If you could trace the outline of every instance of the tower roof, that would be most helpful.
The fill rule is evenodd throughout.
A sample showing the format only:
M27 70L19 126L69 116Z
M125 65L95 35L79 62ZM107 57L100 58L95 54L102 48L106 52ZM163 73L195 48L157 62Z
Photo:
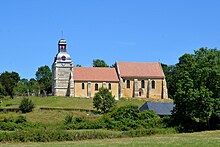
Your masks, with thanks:
M66 44L67 44L65 39L60 39L58 42L58 53L55 58L55 62L72 62L71 59L70 55L66 52Z
M58 43L59 44L67 44L65 39L60 39Z

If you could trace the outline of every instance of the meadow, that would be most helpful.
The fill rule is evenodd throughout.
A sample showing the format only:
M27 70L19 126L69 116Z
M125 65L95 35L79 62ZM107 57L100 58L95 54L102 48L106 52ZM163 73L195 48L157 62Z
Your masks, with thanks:
M93 103L92 99L84 98L55 97L54 97L30 97L30 98L36 106L33 111L29 113L13 112L2 111L0 114L1 127L0 136L0 142L7 142L1 145L7 145L7 143L13 144L13 142L49 142L60 141L64 143L63 141L91 140L97 139L138 137L143 136L148 136L158 134L167 134L176 133L175 129L159 127L156 125L159 120L158 118L151 119L148 125L145 124L146 128L143 130L134 130L136 129L129 130L122 122L118 121L114 121L107 117L103 117L94 113ZM130 104L135 105L139 107L147 101L169 101L171 100L149 99L127 99L123 98L116 102L116 106L126 106ZM9 108L17 108L23 98L16 98L12 99L8 98L4 98L1 103L1 107L3 110ZM128 124L138 128L139 127L137 123L126 118L123 119ZM65 124L65 118L70 115L73 117L73 122ZM43 109L41 108L49 108L49 110ZM110 125L117 126L115 128ZM48 146L52 146L52 144L48 144ZM119 128L122 128L121 132ZM151 115L150 113L146 115Z
M67 146L90 147L103 146L108 147L113 146L120 147L124 146L129 147L137 147L135 146L144 147L149 146L153 147L164 146L162 147L182 146L203 147L213 147L220 146L220 131L207 131L203 132L188 133L176 134L154 135L146 137L119 138L109 139L101 139L85 140L75 141L59 142L35 143L30 142L28 143L0 143L1 146L4 147L22 146L27 147L51 147L49 146L58 147Z
M54 124L62 122L65 116L66 115L70 113L74 116L87 116L92 112L84 111L80 111L81 110L95 110L93 107L93 99L91 98L78 98L62 97L50 96L48 97L30 97L30 98L35 105L35 107L33 111L29 113L25 114L23 114L20 112L16 113L14 112L0 113L0 120L4 119L6 117L16 117L20 115L21 115L25 116L28 121L31 122L39 122L51 124ZM117 106L123 106L131 104L135 105L139 107L143 105L146 101L170 101L172 100L151 99L127 99L123 98L119 100L116 103ZM12 99L10 98L6 98L2 100L1 108L18 108L18 103L19 105L22 99L23 98L16 98ZM66 111L61 109L65 108L79 109L79 111ZM40 108L58 108L61 110L43 110Z

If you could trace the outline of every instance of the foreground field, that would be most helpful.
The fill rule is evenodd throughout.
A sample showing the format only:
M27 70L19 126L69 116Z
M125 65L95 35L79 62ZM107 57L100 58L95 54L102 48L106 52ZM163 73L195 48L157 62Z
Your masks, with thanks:
M140 146L146 147L144 146L151 146L155 147L160 146L170 146L198 146L198 147L202 146L206 147L213 146L220 146L220 131L207 131L205 132L192 133L176 134L156 135L147 137L129 138L106 139L88 140L81 141L67 142L59 142L39 143L8 143L0 144L3 147L23 146L38 147L42 146L43 147L47 147L54 146L52 147L71 146L87 147L104 146L129 146L133 147Z

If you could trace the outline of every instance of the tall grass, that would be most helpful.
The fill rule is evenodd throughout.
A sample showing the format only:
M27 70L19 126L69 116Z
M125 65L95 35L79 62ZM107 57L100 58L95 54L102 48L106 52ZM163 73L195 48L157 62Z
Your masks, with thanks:
M122 132L118 131L100 130L85 130L67 131L61 130L41 129L30 129L32 130L22 131L4 132L0 132L0 142L42 142L61 141L74 141L78 140L95 139L113 138L132 137L143 136L147 136L160 133L164 135L164 132L168 133L172 133L176 131L172 130L162 130L160 131L152 129L148 130L130 131Z

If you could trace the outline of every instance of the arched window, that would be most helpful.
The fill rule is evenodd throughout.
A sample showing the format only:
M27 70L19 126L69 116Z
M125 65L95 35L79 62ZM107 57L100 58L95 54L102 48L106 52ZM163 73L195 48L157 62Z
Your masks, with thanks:
M98 91L98 84L96 82L95 87L95 91Z
M111 83L108 84L108 89L111 90Z
M82 83L82 89L85 89L85 85L86 84Z
M155 89L155 85L156 87L154 79L151 84L152 85L152 89Z
M141 88L145 88L145 81L143 79L141 82Z
M127 88L130 88L130 80L127 80Z

